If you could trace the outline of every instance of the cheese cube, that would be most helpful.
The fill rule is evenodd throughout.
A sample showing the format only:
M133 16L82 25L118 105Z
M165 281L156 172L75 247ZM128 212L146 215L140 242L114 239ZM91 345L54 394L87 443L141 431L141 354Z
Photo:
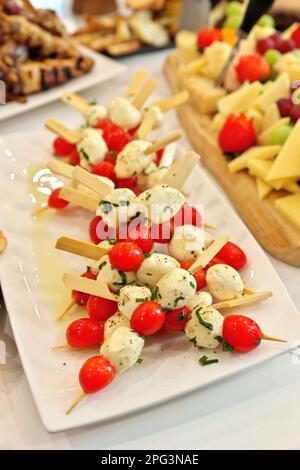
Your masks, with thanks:
M234 173L243 169L247 168L248 162L251 158L266 160L272 160L280 151L281 147L275 145L273 146L256 146L251 148L230 162L228 165L229 170Z
M223 115L227 116L233 113L237 113L236 114L244 112L251 108L258 97L264 86L259 82L252 82L254 83L244 85L236 91L223 98L219 100L218 109Z
M281 118L278 107L276 103L272 103L267 109L263 119L262 126L262 131L264 131L273 126L276 122L280 120Z
M256 179L256 183L258 195L260 200L262 200L271 192L273 188L268 183L261 179L257 177Z
M284 98L289 96L290 85L290 81L288 73L283 73L269 86L268 86L256 100L255 105L259 110L263 111L268 108L271 104L276 103L280 98Z

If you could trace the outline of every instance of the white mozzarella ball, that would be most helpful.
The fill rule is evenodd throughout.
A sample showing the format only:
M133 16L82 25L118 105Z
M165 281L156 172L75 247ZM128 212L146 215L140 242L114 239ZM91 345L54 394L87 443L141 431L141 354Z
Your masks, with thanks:
M85 115L86 121L87 126L91 127L95 127L99 121L106 118L107 116L107 112L106 108L102 105L94 104L96 105L90 105Z
M117 313L113 315L105 321L104 328L104 339L106 340L111 337L111 336L114 332L114 331L120 327L125 327L130 328L130 322L128 318L124 315L119 312L117 312Z
M159 280L166 274L171 271L180 266L179 262L172 257L159 253L152 253L149 257L145 258L136 274L139 283L143 284L151 288L154 288Z
M185 332L188 338L193 341L196 347L214 349L220 345L219 341L215 339L218 336L222 337L224 318L217 310L210 306L197 306L192 312L188 320L185 328Z
M187 307L191 310L192 310L196 307L201 306L208 306L212 304L212 297L208 292L204 291L199 291L198 293L197 291L193 298L189 300L186 304Z
M99 272L97 278L97 280L107 283L108 287L114 292L116 292L126 285L134 283L136 279L135 273L131 272L123 272L118 270L112 266L109 260L109 256L105 254L99 261L99 266L98 264Z
M179 261L185 261L198 258L201 253L205 250L205 244L204 231L196 226L190 225L184 225L176 228L174 232L173 236L168 246L169 254Z
M168 168L162 167L160 167L150 173L147 179L147 187L150 188L154 187L155 185L160 184L163 179L168 172Z
M172 271L164 275L158 282L156 286L157 300L162 307L174 309L179 308L186 305L187 301L194 297L196 290L196 282L193 276L187 271L181 268L177 268Z
M112 122L126 130L132 129L136 127L140 123L141 119L141 112L130 103L126 98L120 97L115 97L111 103L108 108L108 113L109 117Z
M108 195L102 199L97 210L97 215L101 216L104 222L110 227L117 227L119 224L124 223L137 219L147 220L148 215L147 208L139 202L135 194L130 189L124 188L118 188L120 189L115 189Z
M101 346L100 353L111 362L119 373L123 372L133 366L139 358L144 346L144 339L139 335L127 327L118 327L112 334Z
M235 269L228 265L218 264L211 267L207 270L206 277L207 287L209 291L216 299L221 300L227 300L236 298L241 296L243 292L244 288L244 284L239 274Z
M80 163L86 164L93 166L102 161L104 157L108 150L106 143L103 138L100 131L94 129L88 128L83 131L82 135L82 139L77 145L77 149L80 156Z
M147 155L143 152L151 145L148 141L142 140L135 140L128 143L120 153L118 154L115 167L115 171L117 178L128 178L136 175L140 173L146 169L149 165L153 159L153 154Z
M125 286L120 290L119 297L118 307L120 312L124 315L129 319L131 319L131 317L136 308L141 305L141 303L151 300L151 291L147 287L133 286Z
M145 191L138 196L138 200L145 205L148 209L148 216L153 224L160 224L169 220L181 209L184 204L185 200L184 196L181 192L176 189L172 188L165 184L160 184L154 186L154 187Z
M155 121L154 128L158 128L161 127L164 121L164 115L158 106L153 105L146 108L145 108L144 112L146 112L150 110L151 109L155 114Z

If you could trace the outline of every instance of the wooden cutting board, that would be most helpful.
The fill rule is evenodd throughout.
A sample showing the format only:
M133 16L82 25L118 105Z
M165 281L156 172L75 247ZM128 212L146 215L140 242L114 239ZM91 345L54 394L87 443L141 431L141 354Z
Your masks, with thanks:
M246 170L235 174L230 173L227 166L228 161L219 148L217 142L217 134L211 130L211 118L200 113L191 102L178 107L177 112L182 125L195 151L200 154L203 162L226 192L234 205L239 214L260 244L273 256L289 264L300 267L300 231L279 213L275 207L274 202L279 194L272 193L262 201L258 198L255 178L251 177ZM164 71L173 92L179 91L177 71L177 57L174 53L167 58ZM287 194L282 191L282 195Z

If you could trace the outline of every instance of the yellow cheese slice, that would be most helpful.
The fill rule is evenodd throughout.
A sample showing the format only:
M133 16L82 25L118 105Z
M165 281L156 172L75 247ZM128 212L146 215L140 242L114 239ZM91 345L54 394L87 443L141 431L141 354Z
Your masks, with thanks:
M226 117L219 113L215 115L211 123L211 128L213 131L220 132L224 125L226 121Z
M281 127L289 124L290 120L287 116L286 118L282 118L258 136L258 141L260 145L269 145L270 141L271 134L272 134L274 130L278 129Z
M271 186L263 180L257 177L256 179L256 183L258 195L260 200L262 200L273 190L272 186Z
M263 180L265 180L267 175L269 172L272 166L272 162L268 160L256 159L253 158L248 160L248 162L247 166L251 175L259 178Z
M256 146L251 148L230 162L228 165L229 170L233 173L239 171L248 167L248 161L252 158L266 160L271 160L276 157L282 147L274 145L275 146Z
M258 134L262 131L262 129L263 115L257 110L253 108L246 112L246 117L249 119L253 118L253 124L257 135Z
M285 178L289 178L300 179L300 121L299 119L292 131L284 144L281 149L268 174L267 179L268 182L279 179Z
M193 102L200 112L205 114L212 113L216 111L218 102L226 93L224 89L220 87L215 87L214 82L207 78L199 76L191 76L184 80L184 87L190 92Z
M273 85L268 86L255 101L255 105L259 110L263 111L267 109L271 104L276 103L278 99L283 98L289 96L290 85L290 81L288 73L283 73L273 82L269 82Z
M284 216L294 225L300 230L300 194L295 194L297 195L293 195L282 198L277 199L275 202L275 206L282 215Z
M179 59L182 63L186 64L198 58L200 54L197 48L197 34L193 32L183 30L179 32L176 36L176 45Z
M262 90L264 86L259 82L254 82L250 84L246 84L237 90L230 94L219 100L218 109L223 115L227 116L233 113L237 113L236 114L244 112L251 108Z
M291 193L296 194L300 193L300 186L296 183L298 182L293 182L295 183L290 183L285 185L283 189Z
M278 121L281 119L277 104L273 102L267 109L263 119L262 126L262 131L264 131L271 127Z

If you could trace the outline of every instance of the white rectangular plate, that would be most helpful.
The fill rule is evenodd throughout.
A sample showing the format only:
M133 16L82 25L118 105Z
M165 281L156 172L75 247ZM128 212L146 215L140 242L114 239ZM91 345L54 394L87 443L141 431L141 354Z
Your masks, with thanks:
M42 92L28 96L27 103L9 102L4 105L0 106L0 121L10 118L29 111L59 99L61 95L64 91L70 91L77 92L106 81L125 71L125 66L114 60L108 58L85 47L81 46L80 48L83 54L90 57L94 60L94 65L91 71L84 75L69 81L64 84Z
M220 363L202 368L197 361L203 353L193 348L182 335L159 336L149 339L143 353L143 363L120 375L107 389L86 399L71 415L66 416L64 412L80 391L77 376L78 371L85 358L96 352L51 351L51 346L64 342L65 323L54 323L53 317L69 299L70 293L66 292L61 282L62 272L82 273L85 269L85 260L55 251L53 247L58 236L66 234L88 240L88 222L93 216L77 208L70 208L61 213L44 214L36 222L30 218L35 192L28 184L29 174L34 172L36 182L43 183L45 172L34 170L32 166L48 161L52 136L43 131L38 133L12 135L0 139L0 153L1 163L0 184L2 195L0 202L1 226L8 238L8 250L1 256L0 271L2 288L18 348L39 412L48 431L55 432L119 417L179 396L201 388L223 378L274 357L291 348L300 331L299 316L283 285L264 253L228 204L223 200L215 186L209 181L200 167L196 169L186 187L191 194L190 201L194 203L204 203L208 222L217 226L216 234L230 234L232 240L241 245L248 255L249 263L242 274L247 286L259 290L271 290L275 294L273 298L263 303L245 307L239 310L257 320L266 333L288 339L288 344L265 342L250 354L243 355L226 353L215 354L209 351L203 351L210 357L219 357Z

